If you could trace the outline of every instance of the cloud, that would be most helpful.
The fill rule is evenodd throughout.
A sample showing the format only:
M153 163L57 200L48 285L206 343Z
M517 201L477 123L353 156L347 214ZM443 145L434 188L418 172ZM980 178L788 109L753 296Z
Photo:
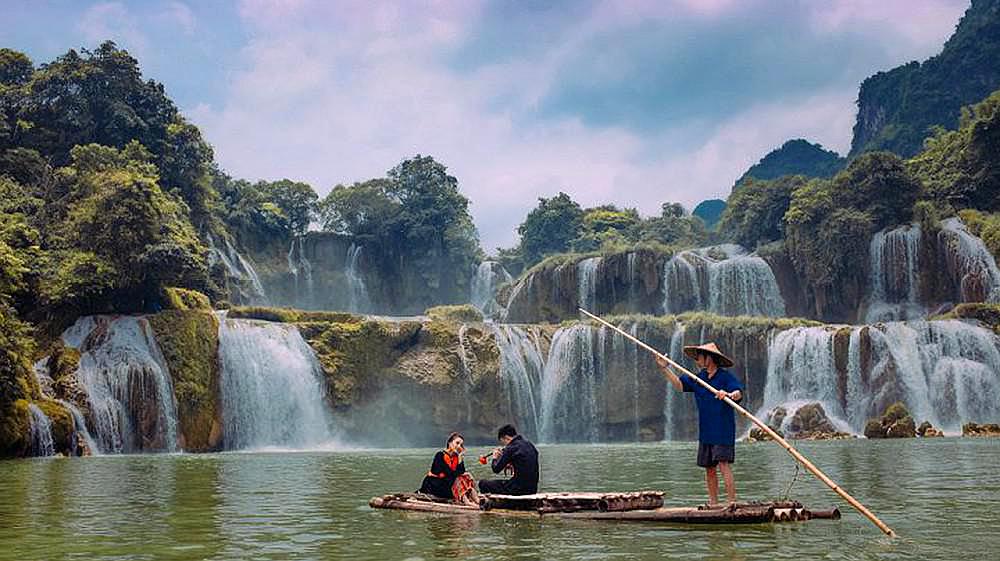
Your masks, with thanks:
M680 202L690 209L702 199L724 196L747 167L789 138L804 137L843 153L849 147L857 80L844 78L749 97L726 111L709 111L643 128L613 120L595 122L584 118L586 107L567 105L565 111L544 112L545 104L566 85L566 70L584 58L600 55L601 38L655 17L670 18L659 2L609 3L590 5L578 19L552 28L550 36L523 35L531 45L518 45L519 30L489 6L473 2L436 2L429 5L295 0L247 0L239 10L250 37L232 67L228 89L220 103L197 105L187 113L214 145L221 165L236 176L252 179L288 177L308 181L323 195L336 183L348 183L379 176L405 158L427 153L450 167L468 197L485 249L516 243L515 228L538 200L564 190L585 206L611 202L653 215L664 201ZM668 6L688 18L726 18L744 8L744 3L692 1ZM597 83L621 81L621 66L634 59L651 60L648 53L625 50L600 62ZM491 29L510 44L504 55L455 62L482 45L480 32ZM828 34L856 16L851 11L815 15L815 24ZM615 89L610 100L625 104L636 102L627 87ZM684 93L693 99L709 93L693 87ZM792 49L775 33L778 48Z
M141 29L138 21L121 2L99 2L90 7L83 13L76 27L88 43L97 44L109 39L114 40L118 45L127 49L142 59L148 51L149 41Z
M197 21L196 17L190 8L184 3L177 1L166 2L166 4L159 13L159 17L167 23L175 25L180 28L182 32L188 35L194 34L196 30Z

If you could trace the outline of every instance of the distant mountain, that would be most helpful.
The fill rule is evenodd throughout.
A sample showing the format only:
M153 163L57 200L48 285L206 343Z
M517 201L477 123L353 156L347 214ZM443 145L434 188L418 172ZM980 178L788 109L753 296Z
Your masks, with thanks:
M737 189L748 177L761 180L769 180L788 175L803 175L809 177L831 177L844 167L846 160L835 152L824 149L821 145L811 143L803 139L794 139L786 142L779 148L769 153L756 164L749 168L735 183L733 189Z
M719 199L704 200L694 208L692 215L699 217L704 222L707 229L714 230L722 214L726 207L726 202Z
M866 151L887 150L904 157L911 157L921 150L931 128L938 125L952 130L957 128L961 107L978 102L1000 87L1000 0L973 0L952 36L945 44L941 53L922 63L912 62L867 78L861 85L857 103L859 109L849 158Z

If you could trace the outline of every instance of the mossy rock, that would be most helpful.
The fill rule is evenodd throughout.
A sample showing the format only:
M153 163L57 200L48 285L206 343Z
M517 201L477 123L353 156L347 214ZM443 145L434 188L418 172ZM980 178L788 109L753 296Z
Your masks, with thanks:
M435 321L472 322L483 322L483 317L480 311L470 304L465 304L461 305L452 305L438 306L427 309L425 313L428 317Z
M50 420L52 435L56 453L67 455L77 455L75 423L71 412L64 405L52 400L43 400L35 403L39 408Z
M219 343L217 318L207 311L181 311L175 310L162 312L148 317L170 372L177 404L183 449L190 451L205 451L217 449L221 443L221 409L219 401L219 379L221 369L218 360Z
M982 424L972 422L963 424L962 429L963 436L976 437L1000 437L1000 425L994 423Z
M907 417L911 416L905 405L901 402L896 402L887 407L882 417L881 421L884 426L888 426Z
M285 323L314 322L359 323L365 320L364 316L343 312L321 311L310 311L288 308L253 306L237 306L229 309L227 317L235 319L253 319Z
M1000 304L976 303L963 303L957 305L949 312L935 317L932 319L970 319L977 320L984 324L999 334L1000 334Z
M881 422L877 419L869 419L866 423L863 433L864 433L865 437L870 439L885 438L885 433Z
M50 376L56 383L73 374L78 370L81 354L79 350L65 345L60 339L56 344L52 346L47 364Z
M161 301L164 310L176 310L180 311L195 310L212 310L210 299L204 294L195 290L176 287L166 287L162 290Z
M0 457L14 457L23 456L30 446L30 414L28 409L29 403L26 399L19 399L0 409Z
M916 434L916 424L912 417L908 415L896 421L889 426L886 431L886 438L913 438Z

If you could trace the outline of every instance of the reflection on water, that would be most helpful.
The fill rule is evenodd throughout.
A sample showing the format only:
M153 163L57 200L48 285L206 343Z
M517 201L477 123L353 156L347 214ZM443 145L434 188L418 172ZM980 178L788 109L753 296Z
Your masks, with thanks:
M1000 440L949 439L799 443L803 452L898 531L903 538L891 541L805 472L800 474L790 495L816 507L840 506L843 520L767 526L678 526L470 515L453 516L368 509L368 498L384 492L413 490L418 486L433 450L395 450L275 454L166 455L0 461L0 560L13 559L514 559L953 559L959 551L963 560L991 559L1000 542L996 529L1000 519L991 505L1000 499ZM694 465L694 443L668 443L644 445L542 446L542 490L608 490L663 489L669 504L693 504L705 501L701 470ZM784 493L794 472L793 460L774 444L739 444L735 471L741 498L774 498ZM473 476L487 476L485 467L472 465Z

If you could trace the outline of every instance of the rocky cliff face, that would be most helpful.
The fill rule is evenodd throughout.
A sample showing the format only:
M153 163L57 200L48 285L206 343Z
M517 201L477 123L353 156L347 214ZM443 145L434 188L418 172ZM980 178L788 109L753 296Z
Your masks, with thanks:
M237 303L281 306L313 310L336 310L397 316L416 315L431 306L468 302L473 271L449 271L444 283L429 281L423 270L436 267L434 263L409 264L402 262L386 263L385 259L346 236L319 232L310 232L303 237L290 240L269 240L248 249L246 258L259 278L265 297L239 299Z

